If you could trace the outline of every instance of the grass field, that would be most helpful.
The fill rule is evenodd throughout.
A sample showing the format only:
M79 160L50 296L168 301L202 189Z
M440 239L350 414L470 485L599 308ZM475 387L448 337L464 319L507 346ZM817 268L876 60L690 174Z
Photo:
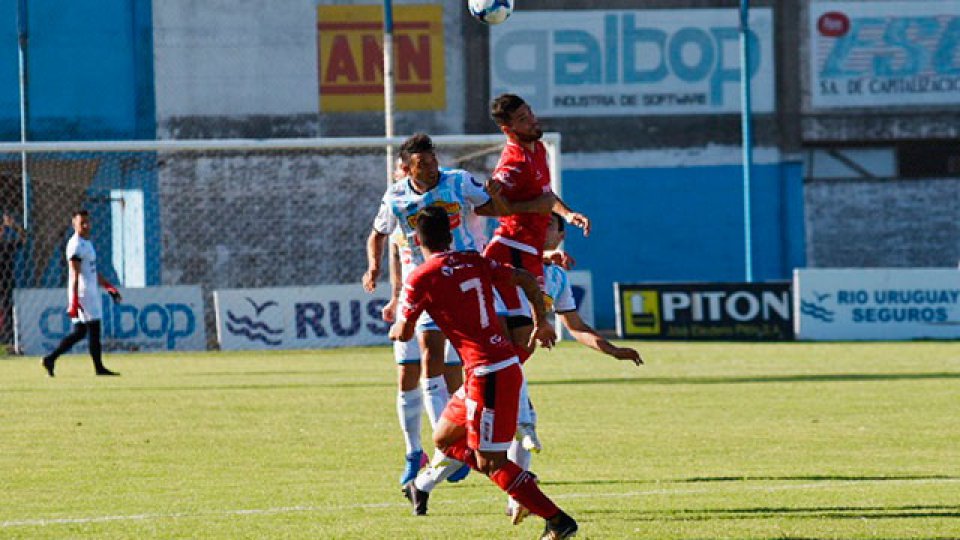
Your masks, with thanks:
M582 538L960 538L960 345L953 343L814 344L638 343L648 364L638 369L568 343L535 357L528 369L546 451L532 463L545 491L580 522ZM462 484L440 486L432 495L429 517L413 517L396 484L403 452L395 415L394 368L386 348L251 354L109 355L105 363L124 374L116 379L95 378L87 356L62 358L56 379L48 379L34 358L0 359L0 538L537 538L543 522L533 518L514 528L503 514L504 497L488 480L474 473Z

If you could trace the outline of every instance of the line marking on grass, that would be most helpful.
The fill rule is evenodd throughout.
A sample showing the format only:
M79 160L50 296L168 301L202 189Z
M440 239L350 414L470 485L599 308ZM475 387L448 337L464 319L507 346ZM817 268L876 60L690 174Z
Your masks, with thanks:
M293 506L258 509L241 509L210 511L163 513L152 513L74 518L48 518L15 520L0 522L0 528L29 527L41 527L68 524L87 524L120 521L141 521L218 516L269 515L310 512L322 512L399 507L407 508L409 503L364 503L351 505L311 506ZM952 478L941 479L898 479L843 481L831 481L801 484L788 484L777 486L745 486L727 485L719 489L713 488L659 489L618 493L573 493L550 496L554 499L623 498L662 495L677 495L702 494L723 491L752 491L767 492L824 489L858 485L866 483L899 484L945 484L960 483L960 479ZM499 499L499 497L483 497L465 501L461 499L445 501L436 501L434 505L462 505L466 502L471 503L480 503Z

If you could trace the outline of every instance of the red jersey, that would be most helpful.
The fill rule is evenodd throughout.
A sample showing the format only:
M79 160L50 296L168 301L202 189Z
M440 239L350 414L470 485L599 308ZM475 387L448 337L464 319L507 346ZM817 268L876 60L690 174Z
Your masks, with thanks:
M513 344L503 333L494 305L493 287L504 288L514 287L512 280L513 271L511 267L502 265L475 252L449 252L433 255L410 274L405 285L405 296L400 315L406 320L415 320L425 309L453 345L463 361L465 370L470 374L479 367L492 367L491 372L506 366L496 364L512 359L515 355Z
M547 151L542 142L536 140L533 152L510 140L503 151L493 176L501 185L504 198L513 202L522 202L532 200L551 190L551 181ZM537 255L541 254L551 214L527 213L520 213L499 217L500 227L495 231L496 235L514 242L518 242L535 250Z

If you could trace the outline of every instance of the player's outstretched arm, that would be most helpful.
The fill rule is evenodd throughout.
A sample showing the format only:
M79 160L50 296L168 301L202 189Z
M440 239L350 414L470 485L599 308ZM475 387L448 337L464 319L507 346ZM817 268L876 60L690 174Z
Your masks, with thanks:
M547 319L542 293L535 277L524 269L513 269L513 281L515 285L519 286L529 301L533 309L534 325L528 345L531 350L538 341L542 347L549 348L553 347L557 339L555 331Z
M367 240L366 245L368 264L368 268L362 278L362 283L363 287L366 292L373 292L376 288L376 282L380 274L380 268L384 247L388 236L373 229Z
M584 237L588 237L591 229L591 223L588 217L585 215L574 211L568 206L557 196L554 205L551 210L559 215L568 223L583 230Z
M563 324L570 332L577 341L586 346L615 358L630 361L638 366L642 365L643 361L638 351L631 348L615 346L596 332L593 328L583 321L578 312L572 311L559 314Z

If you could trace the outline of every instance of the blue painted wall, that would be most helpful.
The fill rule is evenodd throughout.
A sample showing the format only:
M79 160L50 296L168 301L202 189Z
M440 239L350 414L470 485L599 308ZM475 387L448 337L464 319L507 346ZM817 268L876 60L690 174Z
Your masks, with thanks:
M155 137L155 103L154 99L151 0L26 0L29 35L28 58L29 74L30 140L151 139ZM0 139L8 141L19 140L19 100L17 38L17 0L0 1Z
M592 270L597 328L615 328L613 282L672 281L744 281L742 177L740 166L706 166L702 167L583 170L563 170L563 198L575 209L587 214L593 222L593 234L587 239L577 230L568 230L566 247L577 260L577 268ZM753 272L755 281L788 279L794 267L804 265L803 199L801 166L798 162L754 166L752 189Z

